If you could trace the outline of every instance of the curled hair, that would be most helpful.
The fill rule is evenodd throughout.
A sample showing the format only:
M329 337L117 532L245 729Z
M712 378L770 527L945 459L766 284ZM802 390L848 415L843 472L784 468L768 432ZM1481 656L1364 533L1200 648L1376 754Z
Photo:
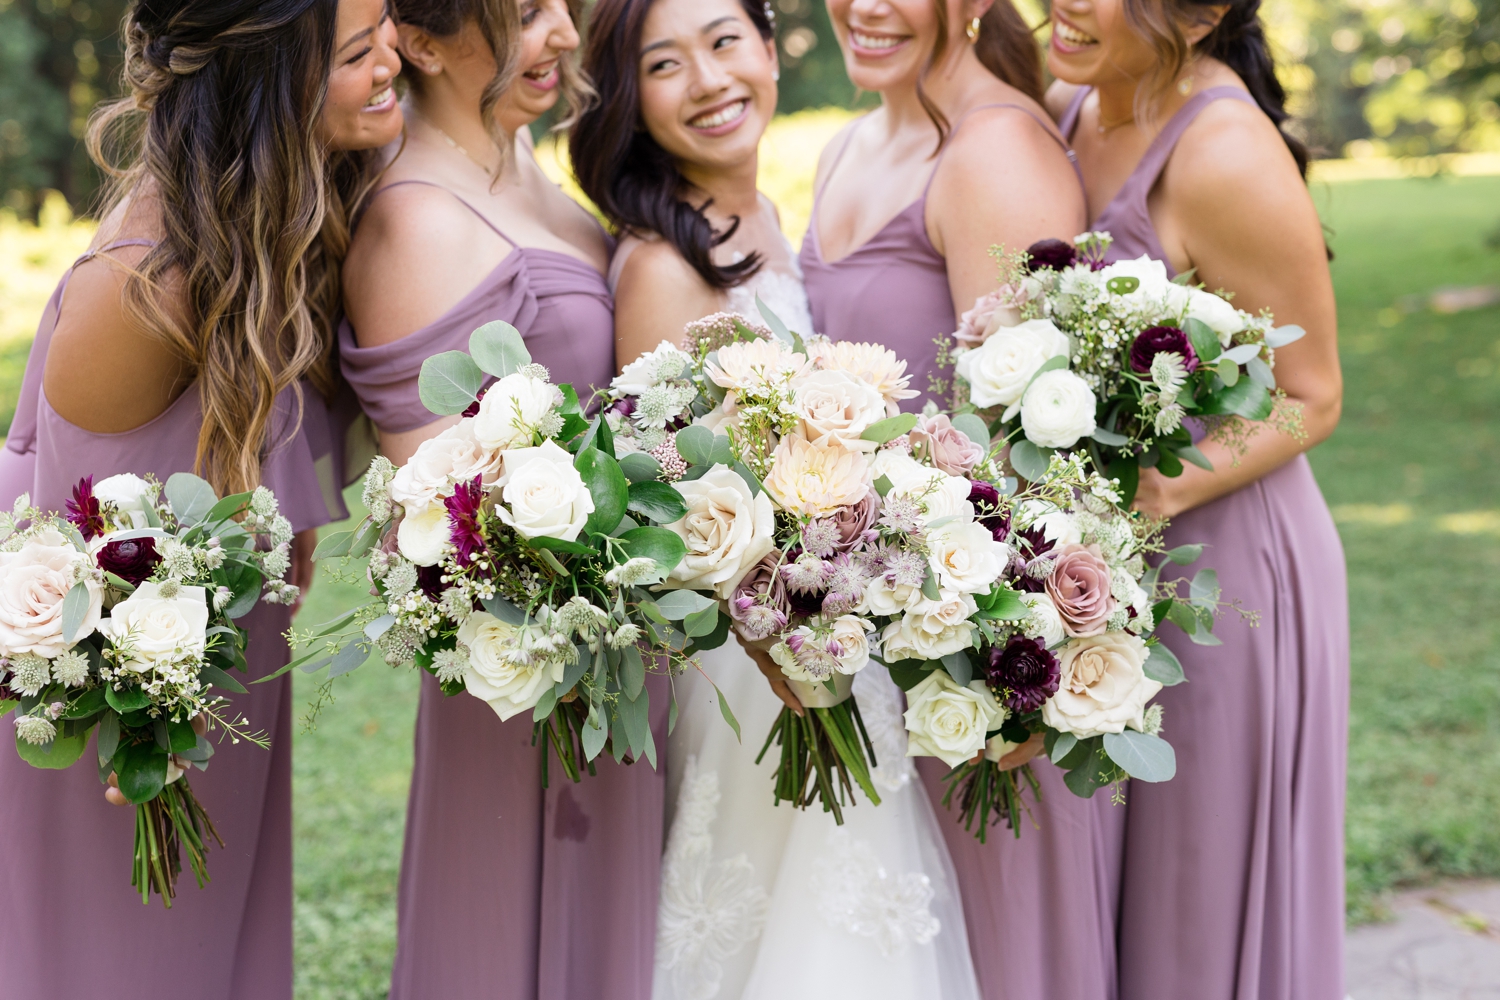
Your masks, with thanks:
M691 189L672 156L649 134L641 117L638 67L644 22L654 0L599 0L594 9L582 67L599 94L599 101L579 115L570 132L570 157L580 187L618 230L639 235L655 234L668 241L712 289L723 290L741 284L758 271L764 262L757 252L727 266L714 263L712 250L734 236L741 221L736 216L725 231L716 231L705 214L710 202L695 206L684 199ZM768 5L756 0L740 0L743 10L764 41L775 37Z
M1194 56L1204 56L1221 61L1237 73L1262 111L1272 120L1292 154L1302 175L1306 176L1310 157L1306 146L1282 127L1291 117L1285 108L1286 93L1280 82L1259 15L1260 0L1232 0L1220 22L1195 47L1188 42L1183 26L1206 22L1210 15L1208 0L1125 0L1125 10L1132 27L1149 42L1157 56L1157 63L1138 100L1155 103Z
M1044 92L1041 56L1032 30L1010 0L996 0L981 19L979 36L973 43L975 53L982 65L994 76L1040 103ZM920 104L939 132L939 150L949 134L950 122L924 89L925 79L942 61L947 53L950 30L947 0L934 0L938 26L937 38L917 84L917 96Z
M91 156L112 179L102 214L147 191L159 202L161 239L129 273L123 291L124 312L133 322L163 338L193 372L203 406L195 466L221 492L239 491L258 484L263 455L280 443L271 439L277 398L290 388L297 403L293 432L301 418L301 381L307 378L325 397L334 394L333 332L340 307L340 266L349 246L351 214L376 177L376 154L328 152L317 131L335 47L337 0L141 0L127 11L122 26L125 97L96 109L86 135Z

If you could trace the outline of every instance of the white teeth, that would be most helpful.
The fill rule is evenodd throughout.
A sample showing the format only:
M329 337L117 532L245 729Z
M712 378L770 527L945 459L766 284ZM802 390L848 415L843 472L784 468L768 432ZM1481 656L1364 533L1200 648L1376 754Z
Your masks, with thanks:
M1060 21L1055 23L1055 31L1064 42L1075 45L1086 45L1096 43L1096 39Z
M728 123L738 118L743 112L748 102L740 101L710 115L693 119L690 123L693 127L702 128L714 128Z
M550 78L556 69L556 65L545 68L547 69L538 71L538 70L529 71L523 75L533 80L542 81Z
M899 37L875 36L867 35L853 30L851 34L854 43L863 49L880 50L894 48L905 40Z
M392 89L387 87L370 98L364 107L371 108L379 106L387 102L391 95Z

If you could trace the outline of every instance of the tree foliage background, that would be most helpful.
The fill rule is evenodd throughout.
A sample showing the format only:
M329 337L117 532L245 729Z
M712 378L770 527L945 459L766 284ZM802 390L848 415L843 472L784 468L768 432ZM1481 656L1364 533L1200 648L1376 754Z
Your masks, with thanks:
M1320 156L1421 155L1500 148L1500 0L1267 0L1264 10L1300 129ZM115 91L120 63L116 32L128 0L0 0L0 204L27 218L35 214L47 189L58 189L76 209L86 210L99 181L79 142L91 108ZM854 103L859 97L847 79L822 0L775 0L782 61L781 111ZM1017 0L1032 24L1045 20L1043 0Z

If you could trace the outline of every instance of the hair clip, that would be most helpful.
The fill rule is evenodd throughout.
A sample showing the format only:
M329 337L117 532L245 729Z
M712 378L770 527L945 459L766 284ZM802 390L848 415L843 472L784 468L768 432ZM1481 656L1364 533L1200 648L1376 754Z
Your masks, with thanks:
M763 14L773 30L775 29L777 20L776 13L770 0L764 0L763 7Z

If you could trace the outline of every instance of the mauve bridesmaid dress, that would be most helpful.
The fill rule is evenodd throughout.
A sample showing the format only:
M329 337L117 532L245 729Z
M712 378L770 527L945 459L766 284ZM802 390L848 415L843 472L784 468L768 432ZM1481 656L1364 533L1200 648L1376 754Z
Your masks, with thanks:
M247 744L220 743L206 772L191 771L190 781L227 844L208 851L210 883L201 890L184 870L173 909L166 911L156 897L144 907L129 882L135 810L106 804L92 747L66 771L37 770L22 762L9 747L0 755L0 997L67 1000L98 996L168 1000L273 1000L292 996L291 686L286 677L232 697L233 705L273 739L269 751ZM193 472L201 415L199 395L191 386L164 413L141 427L119 434L89 433L67 422L50 407L41 388L47 351L64 299L70 268L44 312L26 371L15 419L0 458L0 502L6 509L24 492L40 509L62 512L73 487L84 475L153 474L163 481L177 471ZM298 532L347 517L339 492L343 442L338 422L318 392L304 384L301 423L291 391L281 398L263 477ZM239 622L249 633L249 677L271 674L289 658L282 634L290 624L290 609L263 604ZM142 244L124 241L103 249Z
M650 995L663 832L664 776L644 762L624 766L600 756L596 775L571 784L553 760L550 789L542 789L540 750L532 745L529 715L502 723L487 704L467 695L444 697L433 677L424 674L415 736L415 767L409 802L398 906L398 942L391 1000L576 1000L583 998L646 1000ZM506 320L520 330L535 361L548 367L555 382L572 382L584 400L614 375L612 300L603 276L585 262L561 253L516 246L477 209L463 203L514 248L490 275L439 320L399 341L362 349L347 323L340 330L343 371L375 425L393 434L418 429L436 419L419 400L417 381L422 361L446 350L466 350L471 331L489 321ZM663 677L649 677L658 752L664 752L667 694Z
M1251 485L1173 519L1167 544L1206 543L1203 564L1217 569L1224 596L1262 614L1256 629L1228 613L1216 628L1222 647L1197 647L1171 626L1163 637L1182 662L1190 682L1162 692L1166 734L1177 750L1178 774L1167 784L1133 783L1129 790L1119 930L1121 1000L1343 1000L1344 865L1343 824L1348 714L1349 654L1346 575L1340 539L1305 456L1300 456ZM1221 98L1255 103L1243 89L1221 86L1198 93L1166 124L1124 186L1091 226L1114 236L1110 261L1146 256L1167 261L1149 216L1147 198L1182 133L1208 104ZM1071 136L1087 90L1078 93L1061 126Z
M981 990L986 1000L1112 1000L1115 996L1115 915L1124 809L1110 805L1107 791L1085 801L1067 790L1060 771L1042 757L1031 765L1042 787L1041 800L1030 803L1036 826L1028 824L1017 841L1003 828L992 832L988 844L980 844L941 803L947 768L934 758L921 758L918 767L945 833L963 897L970 947ZM868 242L837 261L824 261L818 244L816 207L800 256L816 329L836 340L881 342L908 362L915 389L926 390L929 376L952 377L937 368L935 338L952 334L957 325L944 258L933 247L926 232L925 193ZM922 397L910 401L910 408L920 408ZM932 173L941 168L941 152Z

